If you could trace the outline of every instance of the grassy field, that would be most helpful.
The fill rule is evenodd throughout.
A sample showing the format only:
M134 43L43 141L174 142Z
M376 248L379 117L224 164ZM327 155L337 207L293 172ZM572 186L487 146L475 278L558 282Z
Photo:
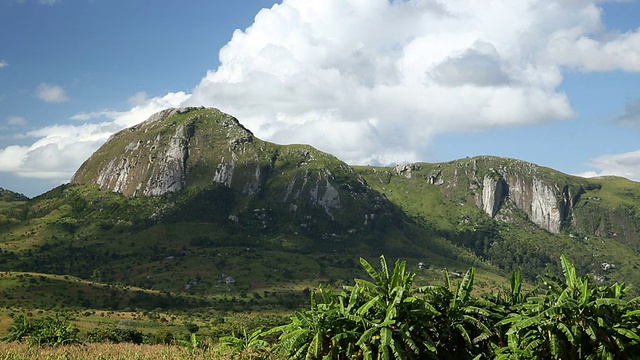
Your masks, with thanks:
M93 359L97 360L118 359L132 359L145 360L168 359L178 360L183 359L256 359L256 354L243 353L233 354L228 350L218 347L213 347L209 349L194 351L185 347L174 345L157 345L113 344L91 343L80 345L74 345L54 347L40 347L19 343L3 343L0 349L0 360L54 360L61 359L70 360Z

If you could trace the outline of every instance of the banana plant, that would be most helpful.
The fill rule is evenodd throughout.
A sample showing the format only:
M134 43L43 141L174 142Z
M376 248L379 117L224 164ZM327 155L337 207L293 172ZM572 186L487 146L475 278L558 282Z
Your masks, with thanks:
M587 275L578 278L574 264L563 254L561 260L564 279L553 276L545 276L542 283L547 292L537 296L529 296L519 311L495 325L509 325L508 335L508 346L499 351L499 358L521 357L539 359L627 359L633 354L637 354L640 339L638 335L638 325L637 300L628 301L624 298L630 288L619 284L598 287L591 283Z
M263 339L264 333L260 328L250 333L249 334L245 328L241 336L236 336L235 334L228 336L220 337L221 346L229 348L233 354L241 354L249 352L262 352L266 350L269 344ZM195 340L195 334L192 332L192 339Z
M381 255L379 272L366 259L359 259L362 265L372 280L356 279L356 285L350 289L352 294L357 293L360 299L360 305L350 317L363 325L363 330L356 343L357 347L361 349L364 359L403 359L424 358L435 353L435 347L428 333L421 329L424 324L428 324L432 318L417 296L419 289L412 287L416 274L406 270L406 261L396 261L393 272L390 273L385 257Z
M490 339L494 334L491 329L495 319L495 315L490 309L495 306L490 300L473 297L472 292L476 273L475 268L470 268L452 292L451 280L445 270L445 282L444 286L432 288L428 291L425 305L433 308L438 314L433 321L437 338L436 343L436 351L440 359L472 359L484 354L488 355L489 348L488 343Z
M338 359L341 354L352 352L356 336L353 331L349 331L351 321L344 317L339 304L346 295L342 293L337 293L330 287L319 287L321 302L316 299L316 293L311 293L311 308L305 311L297 312L292 316L289 323L269 330L266 334L279 333L279 347L292 359L321 359L325 358Z

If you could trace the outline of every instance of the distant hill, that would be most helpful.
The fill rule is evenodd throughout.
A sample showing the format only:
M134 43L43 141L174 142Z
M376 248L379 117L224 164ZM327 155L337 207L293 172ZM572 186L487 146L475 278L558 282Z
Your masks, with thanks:
M23 201L28 200L28 197L22 194L11 191L6 189L0 188L0 201L4 202Z
M213 306L225 310L295 307L307 302L304 290L325 282L337 286L360 275L359 257L404 258L419 275L419 283L440 282L442 269L460 273L472 265L478 268L480 286L486 289L499 289L510 271L522 266L531 280L539 273L559 271L558 257L565 252L583 273L590 273L595 281L621 281L640 284L640 220L640 184L619 178L582 179L518 160L484 156L434 164L419 163L390 167L349 166L333 156L306 145L278 145L258 139L232 116L210 108L184 108L164 110L143 123L115 134L79 168L71 182L34 198L0 208L0 247L2 254L0 270L59 275L82 279L82 286L74 290L73 279L64 294L86 293L86 287L93 283L118 284L144 290L144 301L135 301L131 291L100 292L101 301L73 301L74 306L131 307ZM16 284L14 278L0 295L0 304L15 303L15 292L25 293L24 285L38 287L38 281Z

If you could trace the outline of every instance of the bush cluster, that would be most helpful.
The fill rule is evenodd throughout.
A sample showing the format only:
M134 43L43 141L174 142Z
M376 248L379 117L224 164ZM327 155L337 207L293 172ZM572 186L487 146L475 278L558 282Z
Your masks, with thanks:
M52 317L46 317L42 319L36 319L30 318L24 315L17 315L9 328L9 333L5 338L6 341L22 341L26 340L29 344L38 345L50 345L54 346L68 344L77 343L80 341L78 337L78 329L65 317L59 314Z
M391 274L383 256L380 260L381 270L375 270L366 260L360 259L371 280L356 279L356 284L339 293L328 287L319 289L319 298L313 293L310 310L295 313L288 324L268 330L265 334L278 333L279 337L274 347L291 359L427 359L634 359L640 354L640 298L625 300L629 288L623 285L597 286L588 276L578 277L574 266L564 254L560 259L565 278L546 276L535 290L527 294L522 291L520 271L514 272L511 278L511 289L500 294L477 297L472 295L475 270L470 269L456 287L452 287L447 275L444 286L413 287L414 273L406 271L405 262L397 262ZM251 334L251 338L259 338L258 334Z

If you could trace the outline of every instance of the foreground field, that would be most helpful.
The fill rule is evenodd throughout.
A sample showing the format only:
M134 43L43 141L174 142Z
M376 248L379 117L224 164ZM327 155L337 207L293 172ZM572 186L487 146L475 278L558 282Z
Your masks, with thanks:
M71 345L55 347L43 347L33 346L23 343L4 343L0 349L0 360L55 360L59 359L72 360L91 359L100 360L131 359L144 360L167 359L231 359L256 359L255 354L232 354L227 350L217 347L205 350L198 350L194 351L182 346L166 345L139 345L122 343L117 344L90 343L82 345Z

